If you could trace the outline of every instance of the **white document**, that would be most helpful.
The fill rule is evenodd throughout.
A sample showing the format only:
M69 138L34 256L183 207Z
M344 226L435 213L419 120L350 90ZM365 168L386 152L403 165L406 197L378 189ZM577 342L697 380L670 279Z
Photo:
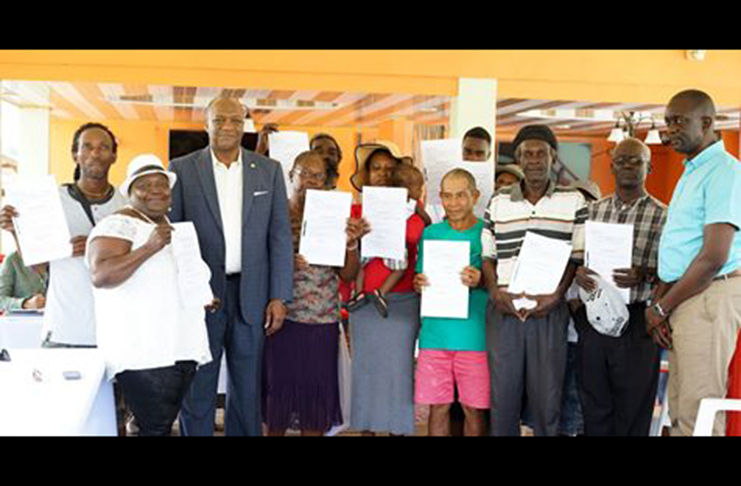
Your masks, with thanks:
M14 220L14 224L25 266L35 265L64 258L71 257L73 249L69 230L59 195L59 191L54 175L39 177L17 177L11 186L6 187L7 204L14 206L19 214Z
M516 310L523 310L521 309L529 310L533 309L537 307L537 301L523 297L521 298L513 300L513 304Z
M268 134L269 148L270 158L278 161L282 166L286 184L288 188L289 177L289 173L297 156L301 153L310 150L309 139L308 134L304 132L286 131L281 131Z
M470 263L470 241L450 241L428 240L424 242L423 255L424 259L423 263L424 273L428 280L429 286L423 288L421 300L421 316L426 317L453 318L467 319L469 307L469 288L464 285L461 280L461 273Z
M634 227L632 224L621 224L587 221L585 228L585 262L587 267L599 274L607 282L613 285L621 296L627 305L630 299L630 289L618 288L613 279L613 273L615 269L626 269L632 267L632 258Z
M461 140L455 139L423 141L421 145L423 165L425 170L427 183L428 205L442 205L439 195L441 182L444 175L451 170L457 168L465 169L472 174L476 181L477 188L481 194L479 200L474 209L474 213L479 217L483 217L484 212L494 191L494 165L493 161L479 162L463 161L462 156Z
M202 259L196 231L192 222L173 223L172 240L171 244L176 263L180 297L184 303L204 306L210 304L214 298L209 283L211 275L209 268Z
M554 293L560 283L572 252L572 248L569 242L545 237L532 232L528 231L524 239L510 282L508 292L513 294L546 295Z
M319 265L337 267L343 267L345 263L347 236L346 232L347 220L351 216L352 194L347 192L314 190L307 190L299 248L299 254L305 258L310 265Z
M369 258L376 257L403 260L405 256L406 242L407 203L408 197L407 188L376 187L364 186L363 191L362 209L364 218L370 224L371 230L361 241L361 256Z

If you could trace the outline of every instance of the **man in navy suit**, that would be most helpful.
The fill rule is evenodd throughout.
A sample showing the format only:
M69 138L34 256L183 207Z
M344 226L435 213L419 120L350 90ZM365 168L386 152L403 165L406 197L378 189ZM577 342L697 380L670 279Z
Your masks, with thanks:
M211 289L221 305L206 317L213 361L199 369L181 410L180 423L181 434L191 436L213 435L218 381L222 352L226 352L228 375L225 426L226 436L261 436L261 369L264 338L280 330L286 314L285 303L292 298L293 248L284 178L278 162L241 148L246 108L236 99L216 98L206 108L206 124L209 136L209 147L171 161L170 168L179 177L173 191L171 217L172 222L191 221L196 226L202 255L211 270Z

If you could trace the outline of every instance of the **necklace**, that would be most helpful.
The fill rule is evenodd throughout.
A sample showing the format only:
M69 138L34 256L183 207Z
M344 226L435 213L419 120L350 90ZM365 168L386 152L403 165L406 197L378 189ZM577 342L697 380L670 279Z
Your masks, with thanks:
M95 200L102 199L109 195L111 191L112 187L109 183L108 187L101 193L92 193L85 190L82 187L78 182L76 185L80 191L86 198Z
M157 223L148 216L139 210L134 207L130 205L126 205L125 208L131 210L147 222L154 225L158 225L158 223ZM171 224L169 218L165 215L164 217L167 224Z

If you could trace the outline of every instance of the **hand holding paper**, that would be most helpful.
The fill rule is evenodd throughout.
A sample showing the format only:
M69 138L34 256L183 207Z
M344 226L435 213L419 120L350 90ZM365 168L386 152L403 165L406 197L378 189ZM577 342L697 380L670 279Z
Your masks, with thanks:
M25 265L29 266L72 256L72 250L71 237L54 176L50 175L43 177L19 177L6 190L8 203L16 209L18 216L13 219L16 234Z
M307 190L299 249L299 254L304 257L309 264L337 267L343 267L345 263L347 236L347 220L351 213L352 197L350 193L335 191Z
M421 315L427 317L459 318L464 319L468 318L469 296L469 288L464 285L461 279L461 273L470 264L470 241L448 241L428 240L423 242L423 262L424 274L429 285L422 288Z
M407 209L407 190L403 188L379 187L368 187L363 188L363 215L373 230L362 239L361 252L361 257L377 257L403 260L405 255Z

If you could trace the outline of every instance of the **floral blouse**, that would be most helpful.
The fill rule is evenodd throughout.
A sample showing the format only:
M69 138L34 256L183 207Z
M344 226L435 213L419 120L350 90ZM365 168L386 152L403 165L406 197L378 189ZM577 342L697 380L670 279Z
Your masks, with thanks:
M328 324L340 321L340 306L339 287L340 279L334 267L309 265L307 269L301 270L294 268L294 280L293 301L287 305L287 318L292 321L307 324ZM291 211L291 222L294 247L294 251L298 252L302 215Z

